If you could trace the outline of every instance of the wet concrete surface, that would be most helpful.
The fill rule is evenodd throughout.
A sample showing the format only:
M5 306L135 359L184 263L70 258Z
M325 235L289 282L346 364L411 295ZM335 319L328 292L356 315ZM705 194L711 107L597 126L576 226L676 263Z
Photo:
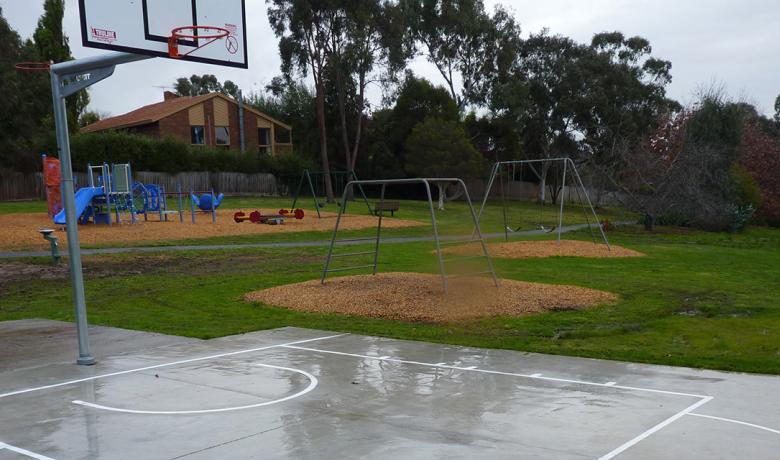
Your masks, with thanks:
M22 449L41 458L195 458L572 458L728 458L777 459L780 454L780 378L451 346L288 328L204 341L93 327L94 349L100 360L96 366L86 367L72 365L73 344L64 338L42 358L28 345L20 355L0 355L0 444L0 458L23 458ZM16 329L54 327L63 323L38 322L16 325ZM0 342L5 342L3 333L15 326L0 322ZM113 334L126 340L115 344L107 339Z

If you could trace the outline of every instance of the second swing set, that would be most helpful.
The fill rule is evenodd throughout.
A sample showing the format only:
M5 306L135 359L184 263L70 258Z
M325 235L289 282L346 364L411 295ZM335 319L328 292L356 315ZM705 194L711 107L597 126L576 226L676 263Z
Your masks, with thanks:
M586 224L595 242L596 236L593 230L593 226L597 227L601 238L606 246L610 248L608 240L574 162L569 158L553 158L549 159L500 161L495 163L492 168L478 216L480 222L493 188L497 186L502 208L502 218L505 240L509 240L509 234L523 229L511 226L509 221L506 190L512 182L516 180L518 169L521 181L527 172L531 173L533 180L538 181L540 187L546 187L548 183L552 185L553 203L558 199L558 210L556 222L545 225L543 221L543 210L540 202L540 215L538 225L532 230L547 233L557 232L556 241L560 244L563 227L564 204L572 188L582 208ZM544 197L544 189L539 196Z

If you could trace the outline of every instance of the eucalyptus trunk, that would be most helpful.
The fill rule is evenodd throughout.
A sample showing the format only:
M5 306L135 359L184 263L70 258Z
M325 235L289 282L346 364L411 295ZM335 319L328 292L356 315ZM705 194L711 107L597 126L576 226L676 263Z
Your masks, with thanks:
M320 143L320 152L327 203L332 203L335 201L330 171L327 146L327 134L325 120L325 106L324 87L320 78L316 84L316 104L317 120Z

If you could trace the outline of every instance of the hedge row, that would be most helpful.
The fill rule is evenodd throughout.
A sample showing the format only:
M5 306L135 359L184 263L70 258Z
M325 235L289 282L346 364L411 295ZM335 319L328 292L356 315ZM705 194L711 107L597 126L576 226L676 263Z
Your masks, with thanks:
M253 151L243 153L231 150L197 147L171 137L157 139L119 132L106 132L108 133L75 134L71 140L71 153L74 170L86 170L87 164L118 163L131 163L134 170L173 173L193 171L259 173L272 173L285 182L300 176L301 170L309 166L306 161L294 154L272 156Z

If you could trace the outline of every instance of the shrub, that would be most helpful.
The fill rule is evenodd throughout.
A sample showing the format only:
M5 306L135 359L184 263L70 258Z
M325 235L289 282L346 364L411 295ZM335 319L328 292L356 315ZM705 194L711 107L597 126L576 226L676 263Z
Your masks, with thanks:
M131 163L134 170L154 171L172 173L191 171L260 173L272 173L284 182L300 176L301 170L307 167L307 163L296 154L279 155L274 157L255 151L251 151L243 153L231 150L196 147L173 137L157 139L121 132L107 132L103 133L81 134L74 135L71 141L72 162L74 170L85 170L88 163L96 164L109 163Z

